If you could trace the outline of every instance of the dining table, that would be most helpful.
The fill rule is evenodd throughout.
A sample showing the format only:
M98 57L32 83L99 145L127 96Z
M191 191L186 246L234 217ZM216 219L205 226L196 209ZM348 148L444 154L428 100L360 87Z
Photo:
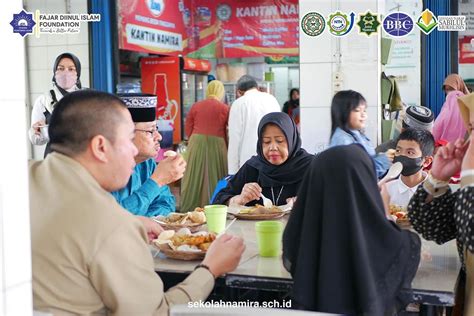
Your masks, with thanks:
M227 233L242 237L246 246L239 263L235 270L219 278L215 283L225 288L225 300L240 300L242 290L263 291L273 292L282 294L286 297L291 297L291 291L293 284L291 275L283 266L281 255L276 257L261 257L258 252L257 238L255 228L256 221L248 220L238 220L228 228ZM419 267L413 280L411 289L403 289L401 294L406 299L420 305L420 315L435 315L440 309L451 308L454 304L454 292L458 274L461 266L458 256L456 245L454 240L441 245L422 239L422 243ZM155 264L155 270L164 280L169 276L182 276L176 282L183 279L193 271L199 261L185 261L170 259L152 247L151 249ZM288 215L277 220L286 225Z

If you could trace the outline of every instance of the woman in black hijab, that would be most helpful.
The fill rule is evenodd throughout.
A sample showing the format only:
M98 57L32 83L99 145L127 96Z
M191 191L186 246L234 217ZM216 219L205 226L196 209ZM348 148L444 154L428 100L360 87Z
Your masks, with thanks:
M248 160L239 170L235 176L231 179L226 187L218 193L214 201L215 204L231 204L248 205L263 204L259 193L272 200L274 205L285 205L288 199L295 197L304 173L314 157L301 148L301 140L295 124L286 113L278 112L266 114L261 120L258 129L257 155Z
M371 159L359 144L331 148L315 157L301 185L298 197L286 227L283 238L283 263L294 279L293 296L297 304L304 309L322 312L337 313L349 315L370 315L379 316L393 310L397 304L397 295L402 288L409 288L418 266L420 250L420 238L415 234L401 229L385 217L383 203L377 185L376 177Z

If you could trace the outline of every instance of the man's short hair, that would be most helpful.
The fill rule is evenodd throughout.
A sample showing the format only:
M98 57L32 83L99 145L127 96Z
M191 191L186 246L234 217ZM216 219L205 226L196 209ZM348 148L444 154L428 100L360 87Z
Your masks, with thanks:
M74 92L67 94L57 103L51 117L48 129L51 147L52 151L58 151L68 155L75 155L85 151L91 139L98 135L102 135L108 139L112 144L115 140L117 126L123 121L123 117L120 113L120 109L126 109L126 106L121 99L114 95L104 92L89 89Z
M237 82L237 89L244 92L253 88L257 88L258 86L258 84L255 78L249 75L242 75Z
M433 135L429 131L421 129L413 128L407 128L398 136L397 145L400 140L415 141L419 146L423 157L429 156L433 155L435 145L435 141Z

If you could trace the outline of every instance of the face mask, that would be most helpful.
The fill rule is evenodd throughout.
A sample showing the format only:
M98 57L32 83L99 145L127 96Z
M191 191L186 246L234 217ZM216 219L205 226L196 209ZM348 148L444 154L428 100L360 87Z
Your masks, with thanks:
M401 155L399 156L395 156L393 160L393 163L399 162L402 163L403 167L401 174L404 176L409 176L414 174L419 171L422 167L422 163L423 159L422 157L414 158L410 158L406 156Z
M66 72L62 72L58 73L55 75L56 83L62 88L66 90L70 89L71 88L76 84L77 80L77 74L68 71Z

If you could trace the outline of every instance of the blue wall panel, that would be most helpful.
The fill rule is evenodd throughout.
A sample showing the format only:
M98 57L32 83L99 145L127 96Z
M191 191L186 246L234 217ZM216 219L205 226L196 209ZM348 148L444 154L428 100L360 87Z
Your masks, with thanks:
M451 32L442 32L435 30L428 35L421 33L425 45L424 54L422 54L424 65L422 74L423 78L422 95L423 105L432 109L436 115L438 115L445 100L445 95L442 89L442 85L446 76L451 73L451 44L450 40ZM450 0L426 0L424 3L424 8L429 8L436 16L441 15L450 15Z
M115 23L115 11L114 9L115 1L89 0L89 9L90 13L96 13L101 14L101 22L89 23L90 27L91 65L92 81L91 88L98 90L114 93L116 84L115 69L116 67L114 57L116 54L113 39L113 34L115 34L117 26Z

